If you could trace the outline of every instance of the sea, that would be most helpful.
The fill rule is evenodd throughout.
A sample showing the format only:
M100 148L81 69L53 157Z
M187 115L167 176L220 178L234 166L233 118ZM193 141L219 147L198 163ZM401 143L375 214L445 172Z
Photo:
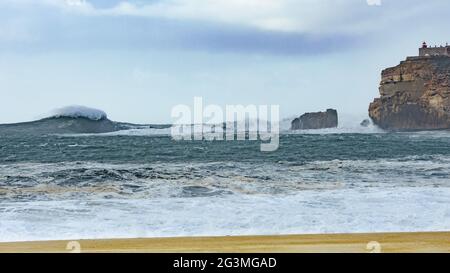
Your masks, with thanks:
M450 231L450 131L389 133L375 128L350 130L336 129L292 132L288 130L281 131L279 149L273 152L261 152L259 141L177 141L172 139L167 129L133 129L103 134L15 135L0 135L0 241L61 240L77 239L236 235L258 235L381 232Z

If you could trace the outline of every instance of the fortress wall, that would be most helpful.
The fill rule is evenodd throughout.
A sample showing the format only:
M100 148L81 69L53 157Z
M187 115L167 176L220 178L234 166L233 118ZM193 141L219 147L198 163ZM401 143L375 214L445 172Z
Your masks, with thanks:
M430 48L420 48L419 51L419 55L422 56L431 55L429 56L441 55L445 55L449 56L450 54L450 47L434 47Z

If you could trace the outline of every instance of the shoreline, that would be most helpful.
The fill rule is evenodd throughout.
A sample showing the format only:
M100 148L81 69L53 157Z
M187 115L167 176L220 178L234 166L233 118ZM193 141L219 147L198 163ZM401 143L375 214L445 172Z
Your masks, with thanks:
M106 253L110 252L131 253L143 252L154 253L160 252L165 253L248 253L322 253L326 252L361 253L397 253L401 252L414 253L437 253L441 252L450 253L450 232L417 232L413 233L375 233L353 234L333 234L299 235L257 236L193 237L148 238L126 239L71 240L15 242L0 243L0 253L72 253Z

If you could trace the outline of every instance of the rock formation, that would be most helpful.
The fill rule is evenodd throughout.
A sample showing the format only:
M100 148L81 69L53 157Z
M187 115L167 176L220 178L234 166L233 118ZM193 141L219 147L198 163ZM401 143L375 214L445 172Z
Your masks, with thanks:
M330 128L336 128L338 125L338 114L336 110L332 109L327 109L327 111L325 112L307 113L298 118L294 119L291 124L291 130L319 129Z
M371 125L371 121L368 119L363 120L360 124L360 126L365 127L369 127Z
M374 123L383 129L399 131L412 130L427 130L450 129L450 57L444 56L423 56L421 57L410 57L405 61L401 62L398 66L386 69L382 73L382 78L380 88L379 87L381 97L376 99L369 107L369 115L372 119Z

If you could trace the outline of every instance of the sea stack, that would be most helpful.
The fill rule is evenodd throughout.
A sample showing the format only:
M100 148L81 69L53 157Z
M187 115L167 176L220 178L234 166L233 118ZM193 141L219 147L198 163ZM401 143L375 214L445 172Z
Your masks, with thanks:
M360 126L365 127L369 127L371 125L371 121L368 119L363 120L360 124Z
M291 124L291 130L298 130L315 129L336 128L338 125L338 115L337 110L331 109L327 109L326 112L306 113L298 118L294 119Z
M369 108L369 115L375 124L383 129L397 131L420 130L429 130L450 129L450 46L440 47L428 47L425 42L421 49L418 57L409 57L398 66L386 69L382 73L382 78L380 86L380 98L376 98Z

